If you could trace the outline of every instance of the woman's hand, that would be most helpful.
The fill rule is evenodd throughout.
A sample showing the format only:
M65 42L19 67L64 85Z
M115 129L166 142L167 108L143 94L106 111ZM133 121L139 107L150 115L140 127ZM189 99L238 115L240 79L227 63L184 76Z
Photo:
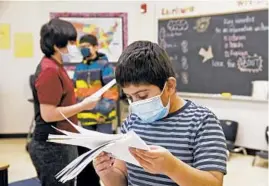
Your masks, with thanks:
M82 107L82 110L91 110L95 108L97 104L100 99L101 98L93 98L89 96L90 97L87 97L80 103Z

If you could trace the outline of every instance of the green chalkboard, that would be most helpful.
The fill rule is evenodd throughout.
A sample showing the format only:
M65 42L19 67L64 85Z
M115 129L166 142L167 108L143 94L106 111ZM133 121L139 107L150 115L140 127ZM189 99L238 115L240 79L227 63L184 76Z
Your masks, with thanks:
M252 91L252 81L259 80L268 80L268 9L264 10L259 10L248 12L242 12L225 14L211 15L173 19L162 19L158 20L158 42L167 52L173 64L174 68L177 73L177 87L180 92L203 93L209 93L216 94L224 92L229 92L235 95L245 95L250 96Z

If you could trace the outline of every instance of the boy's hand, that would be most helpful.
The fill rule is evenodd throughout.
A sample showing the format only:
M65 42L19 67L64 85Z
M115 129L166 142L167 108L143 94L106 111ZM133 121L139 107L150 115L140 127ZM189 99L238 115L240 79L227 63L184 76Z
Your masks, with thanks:
M106 174L110 172L113 166L115 159L111 157L108 153L103 152L95 158L93 162L93 165L97 174L101 177L106 175Z
M99 124L104 124L106 120L104 117L99 117L97 121L98 121Z
M163 174L167 175L169 173L168 172L172 171L172 170L174 166L174 156L166 149L162 147L158 146L151 146L149 151L141 150L133 148L129 148L131 153L145 170L146 171L152 174Z

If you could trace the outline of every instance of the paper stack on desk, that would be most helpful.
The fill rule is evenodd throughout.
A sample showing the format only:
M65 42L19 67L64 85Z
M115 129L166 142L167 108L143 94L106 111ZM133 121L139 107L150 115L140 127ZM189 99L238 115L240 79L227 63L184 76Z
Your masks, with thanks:
M129 151L129 148L132 147L145 150L149 150L149 148L146 144L135 132L131 131L125 134L106 134L93 131L87 130L73 123L61 113L64 118L75 128L76 128L79 133L74 133L58 129L58 128L53 127L58 131L65 135L54 135L50 134L47 141L50 142L64 144L74 145L89 148L89 151L83 154L74 160L56 175L57 179L64 183L69 180L71 180L77 176L91 161L103 151L111 154L116 158L135 165L140 166L139 164ZM96 98L104 93L104 88L108 90L109 86L106 86L99 90L92 97L94 101ZM109 85L112 86L113 82Z

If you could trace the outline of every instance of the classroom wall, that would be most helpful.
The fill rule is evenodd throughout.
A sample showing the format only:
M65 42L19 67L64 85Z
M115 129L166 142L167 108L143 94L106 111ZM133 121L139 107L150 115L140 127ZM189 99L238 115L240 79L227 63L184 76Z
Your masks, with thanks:
M247 10L255 8L264 7L263 3L252 4L248 3L239 7L235 2L229 1L216 1L213 0L201 2L197 1L167 2L148 2L148 11L145 15L140 13L140 6L141 2L105 2L101 1L97 2L71 2L22 2L0 1L0 23L11 23L11 37L16 32L33 32L35 49L33 58L20 59L14 58L12 50L0 51L0 77L1 81L0 86L0 134L15 133L27 133L33 115L33 105L26 100L32 96L28 82L29 75L33 73L42 55L39 49L39 33L41 25L48 21L50 12L128 12L128 43L142 39L146 40L157 41L157 18L171 16L181 16L224 12L228 11ZM254 113L253 109L257 108L250 102L240 102L236 101L232 102L233 109L231 113L229 102L220 102L220 100L209 99L205 101L199 98L195 98L196 101L206 105L216 112L220 118L235 119L241 123L237 144L255 149L267 149L265 141L260 133L267 124L267 112L263 110L267 108L267 104L262 105L259 118L255 124L255 128L253 128L253 120L249 119L254 116L245 113L244 118L235 117L236 113L242 112L242 107L246 113ZM175 15L162 15L161 12L164 7L170 11L177 8L179 13ZM194 11L182 14L179 9L194 6ZM255 133L256 139L250 139L252 133ZM13 39L11 38L11 48L13 48Z

